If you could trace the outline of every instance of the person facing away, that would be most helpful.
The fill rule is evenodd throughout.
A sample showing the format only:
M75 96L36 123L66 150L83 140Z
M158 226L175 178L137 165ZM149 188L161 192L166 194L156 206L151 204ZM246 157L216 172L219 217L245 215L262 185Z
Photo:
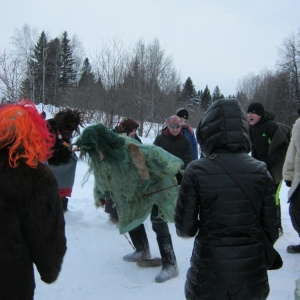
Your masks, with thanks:
M52 156L47 161L48 166L54 174L58 182L59 187L59 191L64 212L68 210L68 197L71 197L75 176L77 161L78 160L76 154L72 150L71 142L74 136L80 133L79 126L82 126L83 121L81 112L75 109L65 109L55 114L54 118L47 120L49 125L50 132L54 134L56 138Z
M181 125L182 131L184 134L188 139L189 140L192 151L192 158L193 160L198 159L198 146L193 129L190 125L187 124L187 121L189 117L189 114L187 110L183 108L179 108L176 112L176 114L181 120Z
M261 103L255 102L250 104L247 110L247 117L250 123L250 127L251 153L253 157L266 163L268 171L270 172L273 178L276 198L275 198L277 209L279 234L282 235L283 231L281 219L281 212L280 199L279 197L282 179L282 169L287 149L289 145L288 133L289 129L285 126L279 126L279 123L275 121L275 115L266 111Z
M109 197L115 202L118 214L119 224L119 230L121 234L134 230L146 220L149 214L153 230L156 234L162 261L162 269L155 278L155 282L162 283L178 275L177 263L167 222L174 222L174 212L179 187L175 176L183 169L183 160L154 145L141 144L133 138L116 134L102 124L96 124L85 128L76 143L80 150L80 157L88 157L89 168L88 173L94 173L94 196L97 207L100 200ZM150 252L148 242L143 235L135 240L139 243L145 243L137 248L136 252L147 250L143 258L150 258ZM126 261L135 261L134 257L141 257L133 253L126 256Z
M287 186L290 187L288 192L289 212L292 224L293 227L300 237L300 181L300 119L299 117L293 125L291 142L290 142L283 167L282 174ZM286 249L288 253L300 253L300 244L295 245L289 245ZM299 108L298 114L300 114L300 110Z
M42 162L49 157L54 140L48 130L46 121L40 116L34 104L27 100L21 100L15 103L5 105L0 107L0 209L1 216L0 221L0 245L0 298L4 300L33 300L35 285L33 264L35 264L43 282L50 284L55 281L58 277L66 250L65 223L58 190L57 182L53 174Z
M256 212L249 201L252 201L260 215L259 221L263 229L273 245L278 237L278 230L276 226L276 212L273 180L266 168L266 164L248 155L250 148L247 119L237 99L222 99L214 102L205 113L198 126L196 136L204 157L189 164L184 173L175 210L175 224L177 234L182 237L196 237L185 284L185 295L187 300L209 299L213 300L218 299L266 299L269 293L269 287L263 239ZM221 162L245 183L252 192L251 199L245 196L242 190L220 165L213 160L217 157Z

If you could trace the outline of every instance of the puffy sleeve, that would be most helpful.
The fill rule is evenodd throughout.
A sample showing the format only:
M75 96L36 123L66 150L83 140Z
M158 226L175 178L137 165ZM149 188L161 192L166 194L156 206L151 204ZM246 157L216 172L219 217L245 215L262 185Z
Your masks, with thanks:
M175 212L175 223L177 235L183 237L191 237L195 236L198 231L199 227L199 205L200 201L199 198L198 188L196 185L196 180L194 180L195 176L193 176L192 169L192 162L186 169L181 184L177 201Z
M35 264L42 280L47 283L52 283L58 277L66 250L65 223L61 200L59 194L57 182L53 174L44 166L35 181L35 185L27 205L27 214L22 228L24 237L29 247L33 263Z

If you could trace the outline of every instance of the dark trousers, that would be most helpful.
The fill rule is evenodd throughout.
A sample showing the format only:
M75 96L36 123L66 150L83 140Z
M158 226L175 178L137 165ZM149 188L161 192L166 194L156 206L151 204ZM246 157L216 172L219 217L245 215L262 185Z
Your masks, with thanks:
M292 225L293 227L300 237L300 187L298 186L289 200L290 201L289 212L291 219Z
M162 237L170 237L169 229L166 221L163 220L159 215L158 210L158 206L154 204L151 212L150 219L152 224L152 228L155 233L156 233L157 237L157 238Z

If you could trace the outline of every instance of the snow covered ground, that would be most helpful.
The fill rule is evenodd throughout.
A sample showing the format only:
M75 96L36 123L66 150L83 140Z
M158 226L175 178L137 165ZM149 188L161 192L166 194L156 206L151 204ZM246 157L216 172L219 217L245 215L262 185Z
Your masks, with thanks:
M55 283L48 285L40 280L38 272L36 272L36 281L35 300L95 300L99 299L108 300L143 300L164 299L180 300L184 299L184 287L185 279L193 246L194 239L183 239L176 236L174 224L169 224L179 268L179 276L159 285L153 280L161 268L140 268L134 263L129 263L122 260L123 255L134 251L124 235L120 235L116 226L109 222L108 216L101 208L95 209L93 195L93 176L91 176L86 184L82 187L82 181L88 166L80 160L77 166L75 183L72 196L69 200L69 211L65 213L67 244L68 248L59 277ZM268 300L283 300L294 299L295 280L300 277L300 255L286 253L286 246L293 243L300 243L299 239L291 224L286 201L288 188L283 184L281 192L282 216L284 235L277 241L275 246L282 256L284 263L283 268L277 271L269 271L269 278L271 291ZM148 235L152 256L160 256L155 235L151 228L151 223L149 219L144 223ZM144 143L152 143L152 140L142 139Z

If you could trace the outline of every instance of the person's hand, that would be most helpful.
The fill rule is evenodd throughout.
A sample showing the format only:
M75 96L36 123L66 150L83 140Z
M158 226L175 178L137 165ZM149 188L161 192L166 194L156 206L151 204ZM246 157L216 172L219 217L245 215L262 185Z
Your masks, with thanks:
M292 183L293 182L289 180L285 180L285 183L287 187L291 187Z
M96 204L97 207L101 207L105 206L106 200L104 199L99 199Z

